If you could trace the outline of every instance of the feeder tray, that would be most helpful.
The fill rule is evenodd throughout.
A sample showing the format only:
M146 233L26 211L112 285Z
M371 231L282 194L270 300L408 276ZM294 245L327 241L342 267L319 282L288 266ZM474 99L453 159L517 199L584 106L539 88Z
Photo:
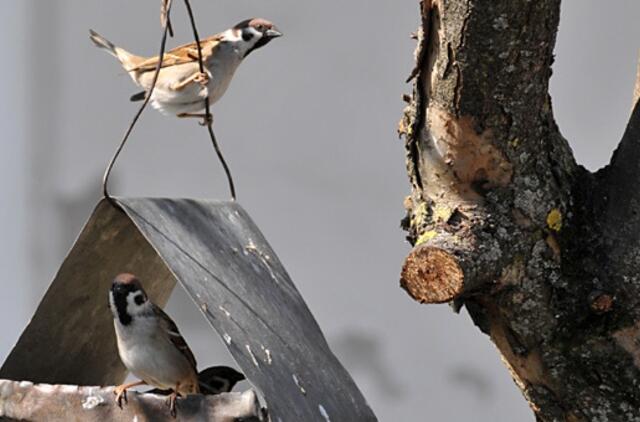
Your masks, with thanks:
M150 298L161 307L165 305L177 281L184 289L220 337L250 382L266 403L270 420L276 422L376 421L375 416L350 376L331 351L317 323L274 252L244 209L236 203L199 200L119 198L115 206L105 199L99 203L49 288L32 319L0 370L0 378L29 381L37 384L0 382L0 416L18 418L14 402L29 392L37 396L43 390L10 394L19 388L38 389L38 384L115 385L124 381L127 371L119 360L111 314L108 309L107 294L113 277L120 272L132 272L139 276ZM183 402L202 418L207 414L201 406L225 406L226 401L247 403L247 397L230 392L228 399L193 396ZM74 392L86 401L93 392L96 397L104 397L104 390L74 387ZM155 395L135 394L139 410L155 399ZM97 405L89 409L79 405L87 419L96 418L101 407ZM231 415L229 421L259 415L256 409L253 415ZM115 407L112 401L96 401ZM118 416L117 406L109 415ZM254 406L258 410L257 400L253 394Z

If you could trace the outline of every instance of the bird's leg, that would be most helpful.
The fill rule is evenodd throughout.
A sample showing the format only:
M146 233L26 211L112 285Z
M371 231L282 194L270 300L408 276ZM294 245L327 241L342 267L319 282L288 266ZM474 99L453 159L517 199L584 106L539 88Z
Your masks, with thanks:
M192 82L196 82L201 84L205 88L209 81L209 75L205 72L196 72L187 78L179 82L171 84L170 89L175 91L179 91L183 89Z
M199 124L203 126L214 123L213 122L213 117L211 114L207 115L206 113L179 113L176 117L183 118L201 118L204 120Z
M122 401L124 400L125 403L127 403L127 389L137 386L146 384L146 382L141 380L141 381L134 382L126 384L122 384L114 388L113 394L116 394L116 401L119 407L122 408Z
M170 413L172 417L176 418L177 414L176 403L177 398L179 393L178 392L180 384L181 383L177 383L175 388L174 390L169 396L167 400L167 405L168 405L170 409Z
M206 87L209 81L209 75L205 72L198 72L193 80L195 82L199 83L204 87Z

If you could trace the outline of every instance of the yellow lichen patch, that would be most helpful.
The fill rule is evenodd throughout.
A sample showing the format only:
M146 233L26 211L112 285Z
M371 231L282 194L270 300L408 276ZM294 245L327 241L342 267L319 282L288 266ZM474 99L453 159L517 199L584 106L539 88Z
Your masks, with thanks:
M426 242L427 242L437 236L437 232L435 231L427 231L420 235L417 240L415 246L417 246Z
M514 149L518 147L520 143L520 139L517 137L509 141L509 145Z
M425 202L420 202L420 203L413 213L411 222L413 227L420 227L424 222L427 215L427 206Z
M403 116L403 118L401 118L398 124L398 125L397 131L400 137L407 135L410 127L406 124L406 120Z
M447 222L450 218L454 211L454 210L446 205L442 204L437 204L433 209L433 217L435 222Z
M554 231L559 232L562 228L562 213L557 208L553 208L548 214L546 220L548 228Z

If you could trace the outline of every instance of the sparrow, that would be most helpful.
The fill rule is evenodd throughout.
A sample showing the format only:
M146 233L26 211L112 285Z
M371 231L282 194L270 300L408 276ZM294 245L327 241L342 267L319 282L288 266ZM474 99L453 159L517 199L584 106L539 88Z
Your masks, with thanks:
M198 375L199 386L201 394L208 395L214 395L222 393L230 392L238 382L245 380L245 376L241 373L232 368L225 366L213 366L201 371ZM147 393L166 395L170 394L171 390L156 389L151 390Z
M246 379L244 375L232 368L225 366L213 366L200 372L198 376L200 384L201 393L207 395L213 395L231 391L237 383Z
M119 356L127 369L141 380L117 386L114 391L118 405L122 408L122 400L127 401L126 394L128 388L140 385L149 385L162 389L172 390L167 402L174 418L176 414L176 400L178 395L200 394L196 360L174 322L164 311L149 300L139 280L133 274L121 273L113 280L109 293L109 307L113 316Z
M157 82L150 99L151 105L163 114L181 117L206 117L201 113L197 113L205 108L204 103L205 98L211 104L217 102L225 93L239 65L249 54L265 45L282 34L272 22L258 18L244 20L226 31L204 39L200 42L205 72L201 73L199 69L198 50L195 42L180 46L164 54L162 65ZM90 38L96 46L104 49L117 58L125 70L143 91L132 96L131 101L137 101L145 99L154 79L155 70L159 60L158 56L148 58L134 55L112 43L91 29Z

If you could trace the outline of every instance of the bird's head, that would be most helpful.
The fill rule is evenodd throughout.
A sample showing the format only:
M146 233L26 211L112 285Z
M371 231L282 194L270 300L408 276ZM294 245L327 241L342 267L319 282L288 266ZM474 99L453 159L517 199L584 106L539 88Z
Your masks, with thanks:
M237 383L246 379L244 375L232 368L225 366L214 366L201 371L198 376L202 393L205 394L217 394L225 392L230 392Z
M123 325L127 325L131 322L133 317L149 312L148 298L138 278L132 274L127 273L123 273L116 276L112 283L109 295L109 305L114 317L120 320Z
M223 35L223 40L235 43L243 58L255 50L265 45L275 38L277 38L283 35L274 24L264 19L258 18L253 18L242 21L227 31Z

